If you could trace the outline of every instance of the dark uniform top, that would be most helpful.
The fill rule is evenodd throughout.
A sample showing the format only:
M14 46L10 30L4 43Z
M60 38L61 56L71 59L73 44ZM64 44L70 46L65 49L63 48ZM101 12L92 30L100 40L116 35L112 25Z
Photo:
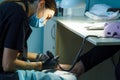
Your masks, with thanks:
M21 51L21 53L24 52L24 48L27 48L27 39L29 36L31 32L31 30L28 23L28 18L26 13L23 9L22 6L21 6L14 2L7 2L0 5L0 71L3 71L2 66L2 61L3 49L4 47L12 49Z

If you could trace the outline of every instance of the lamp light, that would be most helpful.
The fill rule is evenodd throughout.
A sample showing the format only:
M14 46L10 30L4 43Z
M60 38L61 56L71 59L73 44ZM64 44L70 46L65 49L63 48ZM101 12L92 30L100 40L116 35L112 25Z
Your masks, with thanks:
M70 8L78 6L84 2L84 0L62 0L60 6L62 8Z
M63 14L63 16L84 16L84 14L86 6L86 2L85 1L87 0L62 0L60 4L60 7L64 9Z

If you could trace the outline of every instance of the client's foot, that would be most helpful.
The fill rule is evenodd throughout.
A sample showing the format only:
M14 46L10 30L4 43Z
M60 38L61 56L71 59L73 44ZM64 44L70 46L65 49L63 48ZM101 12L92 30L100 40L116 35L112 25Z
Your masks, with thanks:
M84 74L84 66L82 62L80 60L78 63L77 62L75 66L71 71L71 73L74 73L78 78L83 72Z
M63 70L64 69L64 70L68 70L72 66L68 64L60 64L60 66L57 67L57 70ZM62 67L60 68L60 67ZM62 69L61 69L62 68Z

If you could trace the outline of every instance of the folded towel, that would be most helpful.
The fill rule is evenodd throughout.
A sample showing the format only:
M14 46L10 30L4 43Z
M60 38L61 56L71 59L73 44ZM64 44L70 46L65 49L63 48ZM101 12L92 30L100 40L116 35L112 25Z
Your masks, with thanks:
M119 12L120 11L114 12L111 13L113 14L106 15L102 16L104 15L100 16L96 16L98 15L92 13L88 11L86 11L85 14L86 16L94 20L102 20L100 21L106 20L104 21L109 20L114 20L119 18L120 17ZM108 13L109 13L109 12L108 11Z
M42 71L28 70L17 70L19 78L19 80L77 80L74 74L68 72L62 71L54 71L52 72L48 71L46 72Z
M100 21L105 20L111 20L118 19L120 16L119 11L114 12L110 11L108 12L107 10L112 7L108 6L110 5L102 4L96 4L92 6L89 11L86 11L85 14L86 16L94 20L102 20Z

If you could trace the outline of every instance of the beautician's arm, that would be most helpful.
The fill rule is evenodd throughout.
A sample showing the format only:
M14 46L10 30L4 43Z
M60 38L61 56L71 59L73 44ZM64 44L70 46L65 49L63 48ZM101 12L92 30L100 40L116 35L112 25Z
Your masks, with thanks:
M37 53L29 52L28 51L27 58L31 61L36 61Z
M19 51L8 48L4 48L3 57L3 58L2 62L3 70L7 72L12 72L18 70L16 69L20 69L27 70L25 69L29 70L33 69L37 70L41 70L42 66L42 63L40 62L27 62L17 59L17 57L19 53Z

